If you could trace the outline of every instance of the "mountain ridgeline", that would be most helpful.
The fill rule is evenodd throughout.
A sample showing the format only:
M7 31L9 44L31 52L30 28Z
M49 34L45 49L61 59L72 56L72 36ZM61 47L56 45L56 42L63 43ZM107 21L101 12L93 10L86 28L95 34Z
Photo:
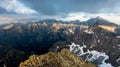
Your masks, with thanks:
M37 22L19 23L11 23L3 25L0 26L0 60L1 65L5 65L8 67L17 67L20 63L21 62L26 60L30 55L37 54L41 55L50 51L56 52L60 51L65 48L70 48L70 46L67 46L73 43L78 44L83 47L83 43L86 47L85 49L84 47L84 51L91 50L95 50L97 51L106 53L109 57L109 59L105 61L109 63L110 63L114 66L116 66L116 67L120 65L119 60L120 52L120 42L119 25L112 23L99 17L96 18L93 18L89 20L84 22L76 21L67 22L52 20L45 20ZM85 60L86 56L87 55L82 55L81 57ZM95 62L94 62L92 63L99 64ZM11 62L11 61L15 61L16 62ZM77 53L73 51L73 52L77 54ZM84 56L83 58L82 56ZM92 62L91 60L90 62Z
M44 23L35 22L37 23L24 24L26 25L22 24L9 24L0 29L0 44L3 45L1 44L6 45L11 45L13 48L23 50L29 51L29 49L31 53L31 51L35 52L33 51L37 52L36 51L43 53L46 52L48 48L50 48L53 44L54 43L58 41L63 41L67 39L71 38L72 35L75 34L80 31L80 25L69 24L59 23L50 23L42 22Z

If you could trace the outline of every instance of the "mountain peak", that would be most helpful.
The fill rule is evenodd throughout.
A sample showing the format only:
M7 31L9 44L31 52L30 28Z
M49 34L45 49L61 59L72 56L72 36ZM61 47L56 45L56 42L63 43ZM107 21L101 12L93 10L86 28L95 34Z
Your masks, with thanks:
M96 21L105 21L109 23L113 23L108 20L103 18L103 17L98 16L94 19L96 19Z
M102 17L98 16L97 15L96 19L103 19ZM104 19L104 20L105 20L106 19Z
M97 22L100 24L111 25L117 25L113 23L99 16L95 17L97 18L91 18L85 22L85 24L90 25L91 25Z
M6 29L6 30L11 28L15 25L13 24L9 24L5 26L1 29Z

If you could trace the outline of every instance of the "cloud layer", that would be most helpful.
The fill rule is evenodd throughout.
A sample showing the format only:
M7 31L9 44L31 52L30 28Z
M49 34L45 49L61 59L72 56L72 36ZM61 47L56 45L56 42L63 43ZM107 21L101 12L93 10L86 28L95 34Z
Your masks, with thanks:
M51 1L47 0L0 0L1 1L0 4L0 16L2 17L6 17L6 16L11 18L11 15L13 20L28 18L33 19L31 18L42 19L47 19L47 18L68 20L76 20L74 19L84 20L92 17L99 16L104 17L108 19L108 17L111 17L110 21L114 16L114 18L119 19L118 21L117 19L117 21L115 20L111 20L118 23L120 19L119 17L120 15L120 0L114 1L116 0L49 0Z
M120 5L120 1L118 0L119 1L111 0L49 0L51 1L45 0L38 0L40 1L33 0L35 1L31 0L22 0L22 1L25 5L26 3L28 7L29 6L33 9L37 11L42 14L47 15L56 15L57 13L57 15L61 14L59 15L63 14L63 15L65 14L78 12L93 13L115 13L119 11L120 11L120 9L118 10L118 9ZM116 8L117 10L115 10Z

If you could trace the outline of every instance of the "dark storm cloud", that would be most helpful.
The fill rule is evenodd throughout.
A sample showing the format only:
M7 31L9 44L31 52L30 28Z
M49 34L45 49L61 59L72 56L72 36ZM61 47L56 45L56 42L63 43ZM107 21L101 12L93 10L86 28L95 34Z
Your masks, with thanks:
M5 9L1 8L0 9L0 13L6 13L7 11Z
M30 7L35 10L41 14L46 15L51 15L49 16L54 15L62 15L64 16L68 14L68 13L77 12L93 13L98 13L102 11L105 12L112 12L112 9L110 8L114 8L116 5L116 1L114 0L19 0L21 1L29 7Z
M5 15L3 14L8 15L6 14L11 15L17 15L17 13L12 11L11 12L6 10L6 9L0 7L0 15Z
M11 21L16 20L22 19L26 20L26 18L29 19L35 18L36 19L46 19L50 18L54 19L71 20L80 19L84 20L88 17L102 16L106 17L107 16L112 16L116 18L117 20L119 15L120 17L120 0L0 0L0 21L3 20L5 20L10 19ZM87 17L84 17L85 16Z
M116 9L113 9L117 6L120 6L120 0L117 1L113 0L17 0L15 1L20 1L20 3L25 5L26 6L22 7L21 8L27 7L32 9L39 13L41 16L58 16L67 17L68 14L71 13L83 12L86 13L94 13L107 12L105 13L113 12L117 12ZM6 9L0 8L0 14L3 13L15 13L15 10L13 6L13 10L11 12L4 10ZM23 12L21 11L19 10L19 12ZM19 4L17 5L20 7ZM6 1L8 0L4 0ZM1 1L3 0L0 0Z
M9 12L5 10L5 9L0 7L0 14L17 14L13 12Z

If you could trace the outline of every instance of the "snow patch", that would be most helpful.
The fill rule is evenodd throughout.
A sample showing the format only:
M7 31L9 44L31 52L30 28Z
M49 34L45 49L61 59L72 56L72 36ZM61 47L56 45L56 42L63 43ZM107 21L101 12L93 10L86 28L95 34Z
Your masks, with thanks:
M69 46L70 51L74 52L74 53L83 58L84 58L85 62L86 61L92 62L100 66L101 67L114 67L110 64L105 62L105 60L109 59L109 56L102 52L99 52L95 50L90 50L92 51L88 50L85 52L83 49L87 47L83 42L83 46L77 45L74 43L73 43L70 45Z
M100 43L100 40L96 41L99 43Z
M120 57L115 61L120 62Z
M90 34L94 34L94 33L90 28L90 30L86 30L83 32Z
M112 65L108 63L105 63L98 66L102 67L114 67Z
M120 47L120 44L117 44L118 47Z
M112 47L115 48L115 46Z
M59 47L60 46L55 47L58 49Z
M116 38L120 38L120 36L116 36Z
M83 43L85 42L82 43L84 48L88 47Z

